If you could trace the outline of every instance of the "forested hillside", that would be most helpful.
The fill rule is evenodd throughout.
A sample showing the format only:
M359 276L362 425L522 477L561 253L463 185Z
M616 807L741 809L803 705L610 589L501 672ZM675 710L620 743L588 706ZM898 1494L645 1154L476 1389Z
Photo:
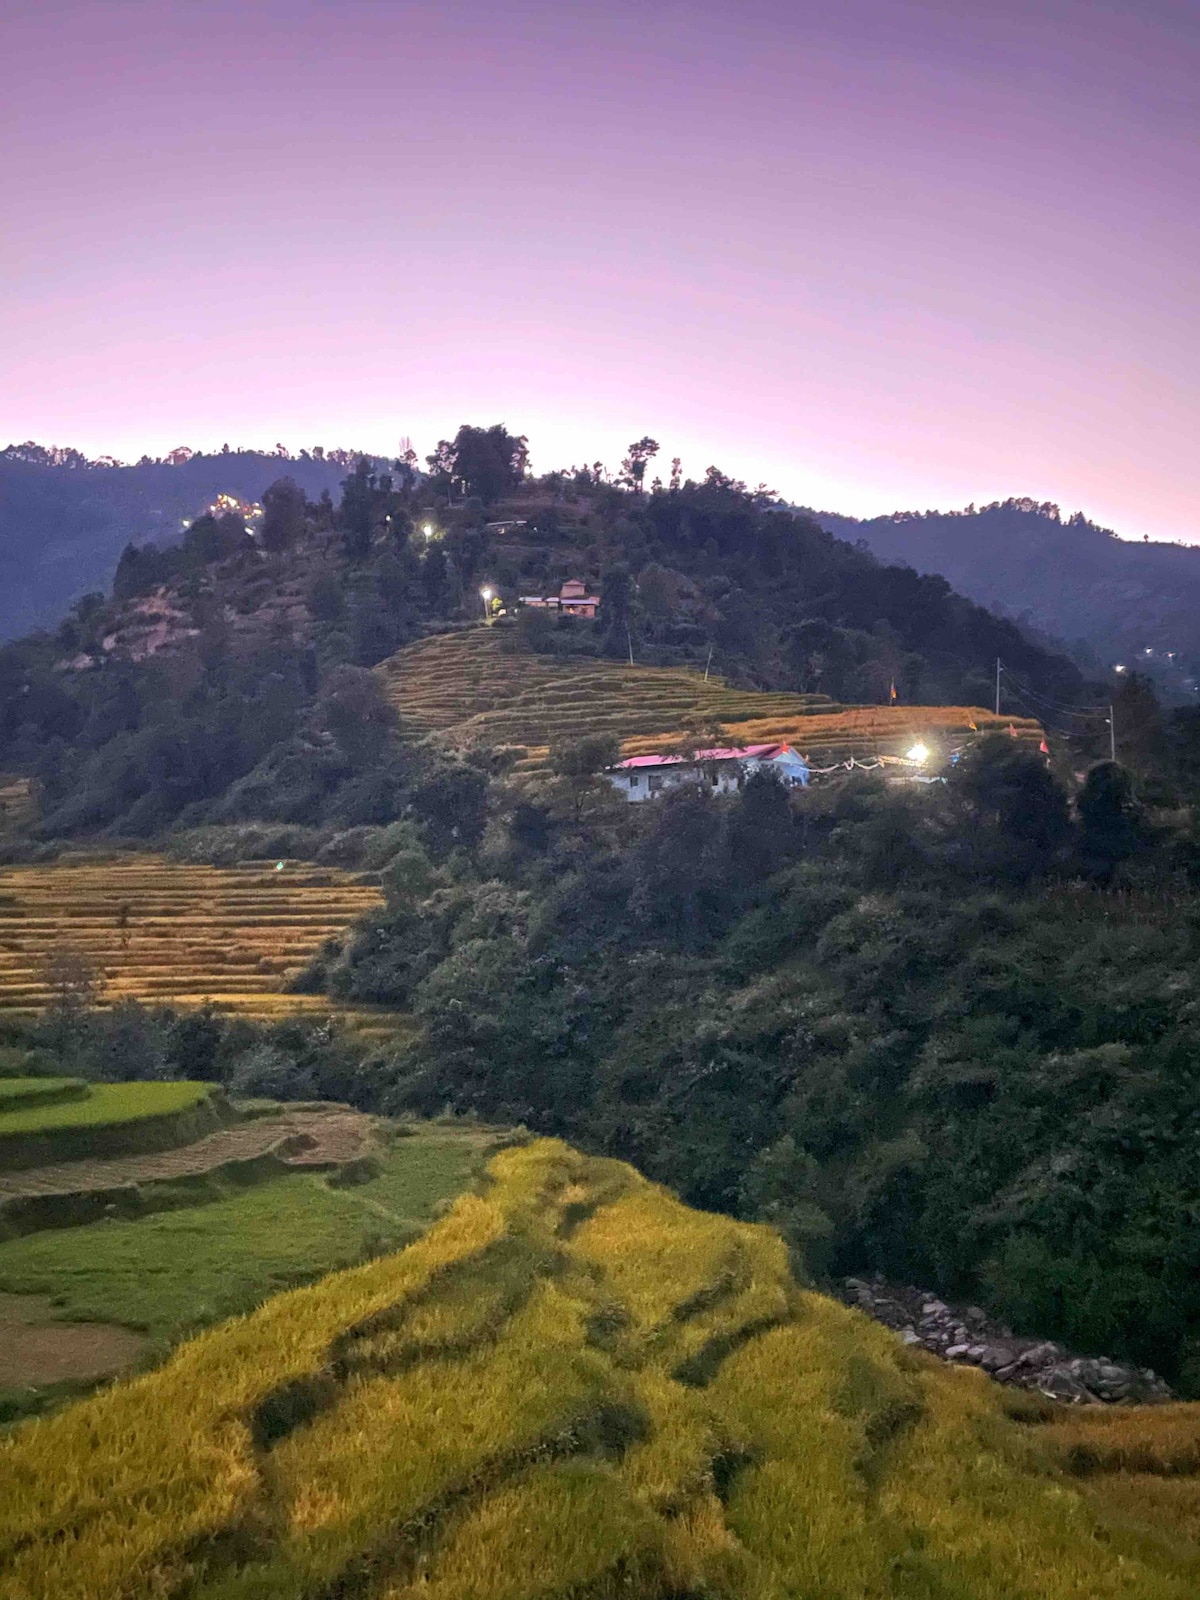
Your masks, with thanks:
M326 490L335 492L347 469L344 452L295 458L236 448L208 455L181 450L168 460L145 460L133 466L91 461L74 450L51 450L29 443L0 450L0 641L57 623L69 606L86 593L108 590L121 551L128 542L177 543L185 525L223 494L247 503L257 502L270 483L286 470L314 499Z
M405 463L379 474L366 462L345 477L340 502L309 500L292 471L263 491L265 514L252 536L237 515L197 517L178 546L126 545L117 567L112 598L81 601L55 633L0 650L0 767L37 781L44 835L108 830L145 835L167 824L266 816L292 821L374 822L388 803L377 760L390 717L364 673L422 634L482 618L481 589L510 602L527 592L555 594L564 578L579 577L599 591L602 605L595 620L526 611L519 624L520 643L537 654L711 669L735 686L820 695L849 704L988 704L997 656L1039 694L1078 700L1089 693L1075 666L951 591L944 580L886 566L721 474L652 491L606 483L589 469L530 481L520 470L522 444L502 430L468 430L423 480Z
M126 550L111 599L77 608L55 634L0 651L0 766L31 786L4 844L9 859L52 858L65 847L149 841L194 864L301 858L362 873L383 898L348 934L332 933L292 983L305 1009L380 1007L405 1019L390 1042L359 1041L328 1022L256 1025L207 1011L191 1027L131 1001L101 1011L64 992L28 1034L62 1075L106 1076L119 1059L149 1078L210 1070L250 1093L329 1095L388 1112L475 1111L631 1160L693 1202L776 1223L819 1272L889 1270L973 1297L1031 1330L1158 1368L1188 1393L1200 1390L1196 1231L1179 1223L1200 1208L1195 983L1200 873L1200 713L1162 713L1144 679L1130 674L1116 693L1118 764L1099 717L1070 741L972 713L992 687L995 657L1045 700L1108 701L1072 665L930 578L887 566L714 471L702 483L608 484L590 470L530 480L506 430L465 430L433 460L428 478L354 469L335 506L279 482L252 537L236 517L198 518L178 548ZM757 777L726 799L698 787L652 805L626 806L604 776L624 736L648 737L665 707L664 741L701 749L758 706L798 728L857 703L905 728L925 703L928 751L920 773L826 772L809 792ZM594 620L510 607L517 595L552 595L572 576L601 596Z
M1115 662L1147 671L1176 698L1188 699L1200 672L1200 547L1124 540L1078 513L1064 520L1057 506L1016 499L959 512L906 513L865 520L818 512L820 524L844 539L863 540L881 560L905 562L921 573L940 573L960 592L1069 645L1081 659L1107 674Z

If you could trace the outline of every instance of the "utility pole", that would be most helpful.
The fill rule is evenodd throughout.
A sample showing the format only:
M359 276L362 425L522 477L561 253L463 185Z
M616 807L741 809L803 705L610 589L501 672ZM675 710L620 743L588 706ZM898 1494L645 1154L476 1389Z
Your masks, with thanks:
M713 648L710 644L704 675L704 681L707 682L709 678L709 673L713 652Z
M1114 706L1110 702L1109 709L1110 743L1110 758L1114 764L1117 759L1116 755L1115 726Z
M1001 674L1002 667L1000 658L996 657L995 684L995 714L998 718L1000 714Z
M631 633L627 624L626 628L628 651L628 659L630 667L634 665L634 659L632 647Z

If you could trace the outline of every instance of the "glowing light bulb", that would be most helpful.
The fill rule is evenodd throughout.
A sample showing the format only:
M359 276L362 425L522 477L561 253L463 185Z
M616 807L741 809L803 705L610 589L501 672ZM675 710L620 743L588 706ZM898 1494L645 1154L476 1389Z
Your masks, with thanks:
M928 760L930 752L924 742L918 741L906 752L906 759L917 764L923 764Z
M431 538L434 531L432 525L427 523L428 524L423 525L422 532L426 538Z

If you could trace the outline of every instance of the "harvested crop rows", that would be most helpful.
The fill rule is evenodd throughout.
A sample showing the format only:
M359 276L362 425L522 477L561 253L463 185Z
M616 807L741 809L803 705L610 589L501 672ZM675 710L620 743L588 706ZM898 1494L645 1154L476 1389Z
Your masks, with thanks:
M1194 1600L1200 1564L1194 1406L1162 1407L1095 1424L1028 1396L1017 1403L978 1372L940 1366L857 1313L793 1284L782 1241L769 1230L690 1210L628 1168L544 1141L497 1156L484 1194L463 1196L444 1220L410 1249L289 1294L182 1347L164 1368L15 1433L0 1448L0 1584L12 1600L131 1600L184 1592L195 1600L306 1600L337 1595L365 1600L657 1600L686 1595L762 1600L784 1595L1040 1600Z
M1019 740L1041 744L1042 727L1032 719L996 715L978 708L929 706L841 706L824 696L739 690L689 669L628 667L615 662L540 656L521 650L513 633L481 627L424 640L399 652L380 668L387 694L406 725L462 747L481 744L524 746L518 772L544 768L549 746L588 734L612 734L621 741L624 756L658 753L676 743L684 726L693 719L719 723L736 743L788 742L817 766L903 754L918 738L942 754L987 732L1013 732Z
M797 718L766 715L739 723L734 730L739 743L787 742L818 767L850 759L869 761L880 756L902 756L917 740L925 743L935 758L988 733L1013 734L1020 741L1039 745L1044 737L1041 725L1031 719L995 715L977 708L937 706L851 707ZM654 753L669 736L661 734L655 738L630 739L625 747L625 755Z
M326 938L339 934L358 916L380 903L379 888L336 871L288 861L281 872L259 864L229 869L177 864L152 856L5 868L0 873L0 1010L33 1010L45 1006L53 996L46 964L55 952L74 951L95 969L103 1006L131 998L148 1004L185 1005L210 1001L221 1009L269 1019L303 1011L330 1012L327 998L281 993L289 975L302 967Z
M691 716L733 724L755 716L803 717L811 712L839 709L826 696L736 690L714 675L706 682L702 674L683 668L630 667L607 661L540 656L520 649L516 636L499 628L483 628L437 636L402 650L380 668L388 695L404 722L414 730L444 733L458 743L525 744L537 747L587 734L610 733L623 740L678 729Z

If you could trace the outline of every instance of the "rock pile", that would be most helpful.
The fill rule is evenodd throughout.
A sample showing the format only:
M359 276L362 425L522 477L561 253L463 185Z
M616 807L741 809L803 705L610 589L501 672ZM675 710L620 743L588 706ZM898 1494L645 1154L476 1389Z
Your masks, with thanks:
M905 1343L918 1346L946 1360L978 1366L998 1381L1035 1390L1051 1398L1071 1403L1150 1404L1173 1400L1171 1389L1150 1369L1141 1369L1100 1357L1076 1357L1056 1343L1014 1335L1009 1327L991 1320L979 1307L952 1307L930 1293L886 1282L880 1275L867 1280L852 1277L842 1280L843 1299L896 1331Z

